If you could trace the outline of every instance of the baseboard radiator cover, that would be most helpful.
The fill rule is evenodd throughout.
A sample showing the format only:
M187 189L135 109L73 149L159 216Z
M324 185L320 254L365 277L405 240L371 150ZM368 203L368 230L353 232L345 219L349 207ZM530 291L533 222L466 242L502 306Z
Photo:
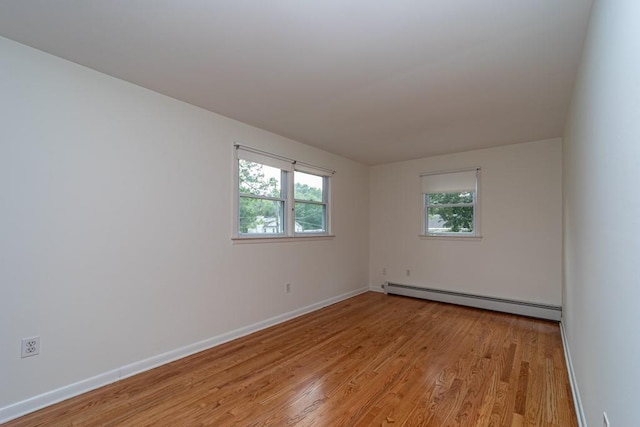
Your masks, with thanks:
M385 289L386 293L396 295L406 296L441 302L467 306L484 309L509 313L556 321L561 321L562 307L560 306L550 305L512 300L478 295L438 289L434 289L390 282L385 282Z

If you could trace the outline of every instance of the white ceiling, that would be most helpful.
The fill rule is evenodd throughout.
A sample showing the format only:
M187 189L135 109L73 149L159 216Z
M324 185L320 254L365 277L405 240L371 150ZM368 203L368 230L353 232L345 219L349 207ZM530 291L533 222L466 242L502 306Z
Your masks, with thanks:
M582 46L592 0L218 0L3 0L0 4L0 35L226 116L370 165L433 155L561 136Z

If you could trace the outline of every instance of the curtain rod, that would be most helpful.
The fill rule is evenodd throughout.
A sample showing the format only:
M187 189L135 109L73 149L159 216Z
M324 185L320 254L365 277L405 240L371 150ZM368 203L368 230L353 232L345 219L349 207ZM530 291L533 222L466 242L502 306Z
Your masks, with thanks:
M272 153L251 147L235 143L234 146L236 149L240 149L273 158L287 162L291 163L294 165L298 164L323 171L331 173L333 175L337 171L330 169L310 163L300 161L290 158Z

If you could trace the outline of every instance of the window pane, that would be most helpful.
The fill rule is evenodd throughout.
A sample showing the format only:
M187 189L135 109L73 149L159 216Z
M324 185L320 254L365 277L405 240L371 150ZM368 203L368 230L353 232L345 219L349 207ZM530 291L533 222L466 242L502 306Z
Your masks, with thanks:
M323 196L324 178L320 176L310 174L297 171L294 174L294 180L295 184L294 191L294 198L298 200L304 200L322 202L324 201Z
M284 202L271 200L260 199L249 197L241 197L239 209L239 223L240 233L253 234L284 233Z
M428 208L428 233L468 233L473 232L473 207L432 207Z
M296 202L295 205L295 232L326 232L326 206L324 205L306 203Z
M282 185L281 181L282 173L280 169L265 165L244 160L239 160L239 189L241 194L247 194L271 197L281 197L281 193Z
M469 203L473 203L473 192L461 192L457 193L436 193L428 194L428 201L430 205L441 204L448 204Z

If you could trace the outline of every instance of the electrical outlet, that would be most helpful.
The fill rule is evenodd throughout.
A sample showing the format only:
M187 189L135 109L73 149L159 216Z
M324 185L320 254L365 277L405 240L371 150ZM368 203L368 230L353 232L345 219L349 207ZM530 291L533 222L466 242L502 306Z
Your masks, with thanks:
M603 412L603 427L610 427L610 425L607 414L606 412Z
M286 286L286 293L290 293L291 291L291 283L287 283Z
M382 274L386 276L387 272L387 269L385 268L382 269Z
M23 358L38 355L40 351L40 336L33 336L35 337L23 338L21 342L21 357Z
M409 277L410 277L411 272L410 269L407 269L406 272L406 276Z

